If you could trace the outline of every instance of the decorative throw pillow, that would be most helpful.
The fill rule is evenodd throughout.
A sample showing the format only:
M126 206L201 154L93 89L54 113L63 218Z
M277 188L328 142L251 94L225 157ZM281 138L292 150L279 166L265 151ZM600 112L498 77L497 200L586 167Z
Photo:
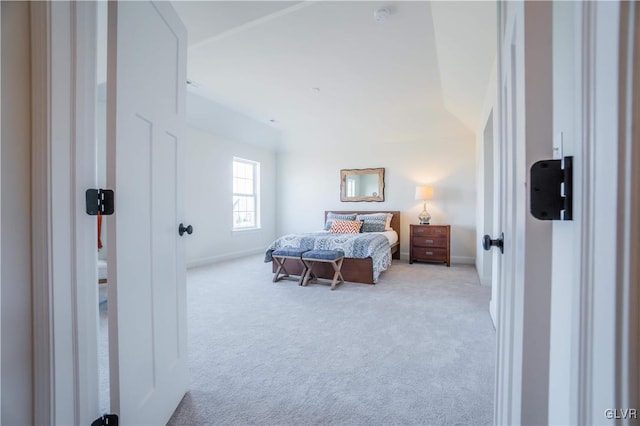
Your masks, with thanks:
M389 215L393 214L381 213L375 213L369 214L357 215L356 220L363 221L362 232L382 232L387 230L387 222L390 221Z
M337 220L333 220L330 230L331 233L340 233L344 234L351 233L359 233L361 227L363 223L359 221L345 220L335 219Z
M383 232L386 230L384 222L377 221L371 220L366 220L361 223L363 223L361 232L365 233L370 232Z
M329 212L327 215L327 217L325 225L324 230L330 230L332 225L332 222L337 219L342 220L347 220L352 221L356 219L356 213L350 214L340 214Z

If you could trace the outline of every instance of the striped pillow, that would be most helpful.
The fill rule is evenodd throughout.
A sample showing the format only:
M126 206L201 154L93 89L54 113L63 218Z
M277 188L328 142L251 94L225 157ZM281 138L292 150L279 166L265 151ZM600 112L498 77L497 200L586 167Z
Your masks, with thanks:
M342 220L337 219L333 221L330 230L331 233L339 233L343 234L352 233L359 233L363 222L358 221Z
M331 229L332 223L333 221L337 219L342 220L347 220L352 221L356 219L356 213L348 214L340 214L329 212L327 215L326 221L324 229L325 230L327 231Z

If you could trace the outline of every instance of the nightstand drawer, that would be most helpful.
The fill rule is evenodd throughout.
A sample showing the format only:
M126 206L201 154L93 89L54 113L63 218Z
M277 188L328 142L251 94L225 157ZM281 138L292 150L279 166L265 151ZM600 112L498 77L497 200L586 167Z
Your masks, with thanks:
M427 225L425 226L418 226L412 227L412 236L442 236L446 238L448 235L448 227L442 226Z
M419 237L414 236L411 240L411 243L416 247L437 247L446 248L448 240L446 236L417 236Z
M415 260L432 261L438 261L447 262L447 248L424 248L420 247L418 248L414 248L413 253L413 257Z

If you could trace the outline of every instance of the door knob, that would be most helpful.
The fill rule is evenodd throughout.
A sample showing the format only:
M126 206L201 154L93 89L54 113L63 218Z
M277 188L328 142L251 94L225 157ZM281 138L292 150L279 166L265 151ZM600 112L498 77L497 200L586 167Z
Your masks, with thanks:
M496 239L490 239L492 238L488 235L484 235L482 243L484 250L489 251L492 246L496 246L500 249L501 253L503 253L504 247L504 233L501 233L501 234L500 238Z
M189 224L186 228L183 224L184 223L180 223L179 228L179 235L182 236L185 232L190 235L191 234L193 233L193 227L190 225Z

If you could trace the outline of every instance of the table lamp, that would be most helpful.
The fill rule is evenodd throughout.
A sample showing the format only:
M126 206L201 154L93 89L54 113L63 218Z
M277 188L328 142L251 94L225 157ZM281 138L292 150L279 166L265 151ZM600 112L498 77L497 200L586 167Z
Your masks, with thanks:
M423 200L423 211L419 215L420 224L429 224L431 216L426 209L426 201L433 198L433 188L430 186L417 186L415 193L415 200Z

